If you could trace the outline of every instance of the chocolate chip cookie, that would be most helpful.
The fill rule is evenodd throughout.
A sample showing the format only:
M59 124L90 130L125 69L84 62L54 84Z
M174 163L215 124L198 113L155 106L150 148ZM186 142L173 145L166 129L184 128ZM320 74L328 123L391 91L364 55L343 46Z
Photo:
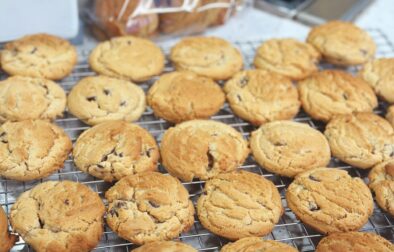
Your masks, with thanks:
M234 171L229 173L220 174L211 179L206 182L203 193L198 200L197 207L197 211L199 219L202 225L213 233L231 240L237 240L245 237L258 236L263 236L271 232L275 225L279 220L283 212L280 194L275 186L272 182L257 174L245 171Z
M75 144L73 151L74 162L79 169L101 179L110 182L114 180L118 180L125 176L146 171L153 171L157 169L157 164L159 157L159 150L154 138L148 131L137 125L122 121L109 121L97 125L83 132L78 138Z
M354 178L348 175L346 171L334 168L317 168L302 173L296 176L294 181L290 185L287 190L286 195L287 202L289 207L300 220L317 231L324 234L329 233L355 231L360 229L367 221L373 210L373 200L370 190L359 177Z
M189 199L189 193L176 178L156 172L145 172L132 175L123 178L107 191L105 196L108 201L107 223L111 229L121 237L136 244L143 244L157 241L170 240L178 237L180 233L188 230L194 224L194 209L193 204Z
M323 56L326 61L333 64L342 65L354 65L366 63L366 62L374 57L376 50L376 44L368 33L351 23L342 21L331 21L324 24L312 28L307 38L307 42L313 45Z
M77 62L77 53L75 47L70 44L67 40L48 34L37 34L26 36L12 42L6 43L1 53L1 65L4 71L11 75L20 75L25 76L38 77L47 79L58 80L63 78L70 74L74 66Z
M320 53L310 44L301 42L294 39L271 39L266 41L260 46L258 48L254 60L254 64L256 68L274 72L288 77L293 80L298 80L302 79L319 70L317 65L321 57Z
M247 70L236 74L233 78L226 83L224 89L227 99L232 110L239 117L250 122L254 125L260 125L267 122L278 120L292 119L299 112L300 104L297 89L288 78L275 73L264 70Z
M177 177L184 181L191 181L195 178L205 180L214 177L220 173L232 171L242 164L248 155L249 151L247 142L245 141L240 133L230 126L220 122L205 120L194 120L180 123L174 127L168 129L164 134L161 144L161 150L162 162L167 171L172 175Z
M147 96L147 100L149 105L153 110L156 115L169 121L175 123L195 119L206 119L218 112L225 102L225 96L219 85L209 78L199 76L191 72L172 72L161 76L150 89Z
M350 114L354 112L371 112L377 105L377 99L371 87L365 81L346 72L335 70L326 70L313 74L308 78L298 83L298 87L303 108L313 119L325 121L329 121L334 115L341 114Z
M172 48L170 54L170 60L174 63L176 70L186 70L194 72L197 74L211 78L215 80L225 80L230 78L242 68L243 64L243 59L239 50L225 40L215 37L189 37L183 39Z
M70 139L61 127L42 120L28 120L19 122L6 122L0 126L0 175L6 178L21 181L27 181L46 177L63 166L64 162L72 148L72 144Z
M376 196L376 200L379 206L383 209L388 212L394 217L394 159L390 159L373 167L368 176L369 180L369 186L374 192Z
M0 252L8 252L14 245L18 238L17 237L17 236L9 234L8 229L8 223L6 214L1 206L0 207Z
M77 251L90 251L98 244L103 232L103 215L105 211L105 207L98 194L94 192L88 187L80 183L69 181L49 181L38 185L32 189L21 194L11 209L10 218L11 224L15 232L21 235L24 241L31 246L36 251L62 251L66 252Z
M256 160L262 167L271 172L284 176L293 177L302 172L311 169L325 166L329 163L331 155L329 145L324 135L306 124L289 121L278 121L265 124L251 134L250 143L252 152Z
M266 252L297 252L297 249L284 243L279 242L272 240L263 240L259 237L247 237L239 240L233 243L229 243L223 247L220 251L221 252L259 252L257 251Z
M197 252L197 250L192 247L191 246L184 243L171 241L157 241L159 242L154 242L148 243L136 249L132 250L132 252Z
M333 156L349 164L362 169L367 169L381 162L389 159L394 156L394 131L391 125L384 119L372 113L354 113L356 114L344 115L339 115L333 118L328 124L324 132L330 145Z
M13 76L0 82L0 122L11 121L19 121L29 119L48 119L52 120L63 115L66 104L66 95L63 89L58 85L55 82L41 78L37 78L17 76Z
M94 48L89 57L89 63L92 69L97 73L113 77L139 82L147 80L156 75L158 75L163 71L165 60L164 55L160 48L148 39L139 38L131 36L114 37L111 40L100 43L96 48Z
M114 120L118 120L133 121L138 120L143 113L146 105L145 96L143 89L129 81L103 76L92 76L81 79L72 89L69 94L67 103L69 111L74 115L87 124L91 125L95 125L102 122Z

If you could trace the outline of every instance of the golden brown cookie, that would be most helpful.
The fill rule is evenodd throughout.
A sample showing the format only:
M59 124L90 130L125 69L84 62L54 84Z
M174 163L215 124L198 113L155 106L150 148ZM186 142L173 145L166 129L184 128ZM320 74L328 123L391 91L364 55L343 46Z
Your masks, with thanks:
M326 127L325 134L330 145L333 156L349 164L362 169L367 169L381 162L389 159L394 156L394 131L391 125L384 119L372 113L354 113L356 114L344 115L338 115L331 120Z
M11 209L10 218L11 224L15 232L21 235L24 241L31 246L36 251L55 251L72 252L76 251L85 252L90 251L98 244L103 232L103 215L105 211L105 207L98 194L85 185L76 182L68 181L49 181L38 185L32 189L21 194Z
M317 65L321 57L320 53L310 44L301 42L294 39L271 39L266 41L258 47L254 60L254 64L256 68L274 72L288 77L294 80L300 80L319 70Z
M55 82L41 78L37 78L17 76L13 76L0 82L0 122L11 121L19 121L29 119L54 119L63 115L66 105L66 95L63 89L58 85Z
M145 96L143 89L131 82L124 80L103 76L90 76L82 79L73 87L68 96L67 104L70 112L88 125L95 125L102 122L116 120L134 121L139 119L143 113L146 105Z
M97 125L83 132L78 138L75 144L73 151L74 162L79 169L101 179L110 182L114 180L118 180L125 176L146 171L155 171L157 168L157 164L159 157L159 150L154 138L147 130L137 125L122 121L109 121Z
M393 105L389 107L388 107L386 116L385 116L387 120L387 122L388 120L390 124L394 127L394 105Z
M329 121L334 115L341 114L350 114L354 112L371 112L377 105L377 99L371 87L364 81L360 78L354 77L350 74L343 71L333 70L326 70L313 74L308 78L298 83L298 88L303 109L315 120Z
M203 76L209 77L215 80L225 80L230 78L243 67L243 59L241 54L238 49L225 40L215 37L189 37L183 39L179 42L171 49L170 58L178 71L183 70L191 71Z
M111 229L121 237L136 244L143 244L156 241L170 240L178 237L180 233L188 230L194 224L194 209L193 204L189 199L189 193L176 178L156 172L145 172L132 175L123 178L107 191L105 195L108 202L107 222Z
M197 250L192 247L191 246L184 243L171 241L157 241L159 242L154 242L148 243L136 249L132 250L132 252L197 252Z
M225 102L225 96L219 85L209 78L199 76L191 72L172 72L161 76L150 89L147 95L147 100L149 105L153 110L156 116L163 118L171 122L178 123L184 121L195 119L206 119L218 112Z
M237 240L245 237L256 236L263 236L271 232L284 211L282 206L280 194L275 186L272 182L257 174L245 171L234 171L229 173L220 174L211 179L206 182L203 193L198 200L197 209L199 219L202 225L213 233L231 240Z
M368 176L369 180L369 186L375 193L377 202L380 207L394 216L394 159L390 159L390 160L380 163L373 167Z
M319 167L324 167L329 163L331 154L329 145L325 137L322 133L306 124L289 121L277 121L265 124L251 134L250 145L253 155L258 163L264 168L269 171L284 176L293 177L304 171Z
M158 75L164 70L164 55L159 47L149 40L130 36L112 38L111 40L100 43L96 48L94 48L89 57L89 64L94 71L100 74L129 80L138 82L147 80L156 75Z
M370 62L364 65L362 70L359 72L359 76L365 80L374 90L377 95L381 97L386 101L390 103L394 103L394 58L380 58L382 59L377 59Z
M351 23L342 21L331 21L324 24L312 28L307 38L307 42L313 45L323 56L326 61L333 64L342 65L354 65L366 63L366 62L374 57L376 51L376 47L375 43L368 33Z
M179 178L184 181L191 181L195 178L205 180L214 177L220 173L232 171L242 164L248 155L249 151L247 142L245 141L240 133L230 126L220 122L205 120L192 120L180 124L167 130L164 134L161 144L161 155L163 165L170 174Z
M77 62L77 53L75 47L70 44L67 40L48 34L36 34L32 35L26 36L12 42L6 43L1 53L1 64L4 71L11 75L18 75L44 78L49 79L58 80L63 78L70 74L74 66Z
M0 126L0 175L6 178L21 181L27 181L46 177L63 167L64 162L67 158L72 146L71 140L67 135L62 128L43 120L28 120L19 122L6 122Z
M284 243L279 242L272 240L263 240L259 237L247 237L239 240L233 243L229 243L224 246L219 252L297 252L297 249Z
M341 252L339 251L348 252L390 252L394 251L394 245L387 240L380 236L376 234L363 232L348 232L344 233L340 233L332 234L328 236L323 238L319 243L317 247L316 252Z
M227 99L232 110L239 117L250 122L254 125L260 125L267 122L278 120L292 119L299 112L300 104L297 89L288 78L275 73L264 70L246 70L238 73L226 83L224 89Z
M18 238L17 237L17 236L9 234L8 229L8 223L6 214L1 206L0 207L0 252L8 252L14 245Z
M373 200L370 190L359 177L353 178L348 175L347 171L333 168L316 168L302 173L296 176L294 181L290 185L287 190L286 195L287 202L289 207L301 221L310 226L317 231L324 234L329 233L355 231L360 229L367 221L373 210Z

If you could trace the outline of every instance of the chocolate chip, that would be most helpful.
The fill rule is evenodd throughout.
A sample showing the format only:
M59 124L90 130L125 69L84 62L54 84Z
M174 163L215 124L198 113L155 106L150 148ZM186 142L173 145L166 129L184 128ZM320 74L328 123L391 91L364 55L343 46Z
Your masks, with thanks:
M348 97L346 93L343 93L342 96L345 100L348 100Z
M149 205L150 205L154 208L158 208L161 206L152 201L148 201Z
M66 199L64 202L65 205L69 205L69 199Z
M215 160L213 156L210 152L209 149L206 154L207 154L208 164L207 170L209 171L213 169L215 162Z
M242 99L240 95L238 93L236 96L240 103L241 101L242 103Z
M121 152L117 154L117 156L122 157L123 157L123 153Z
M120 106L126 106L127 104L127 102L126 101L122 101L120 104Z
M91 96L86 98L88 100L86 101L93 102L91 101L96 101L96 97L95 96Z
M97 164L97 167L103 169L105 167L103 165L99 164Z
M246 77L241 78L239 82L239 86L242 88L246 86L248 84L249 80L249 78L245 76Z
M109 95L111 94L111 91L107 89L105 89L104 88L103 93L108 96Z
M2 137L6 135L6 132L2 132L0 135L0 137Z
M314 202L309 202L309 210L312 211L316 211L320 210L320 207Z
M33 54L38 50L37 47L35 47L31 50L33 51L30 51L30 54Z
M285 142L277 141L279 142L274 142L274 146L280 146L278 147L282 146L286 146L288 144Z
M322 181L318 179L312 175L309 175L309 179L317 182L318 182Z
M119 217L119 215L117 211L113 208L109 211L110 216L111 215L112 216L116 215L116 217Z

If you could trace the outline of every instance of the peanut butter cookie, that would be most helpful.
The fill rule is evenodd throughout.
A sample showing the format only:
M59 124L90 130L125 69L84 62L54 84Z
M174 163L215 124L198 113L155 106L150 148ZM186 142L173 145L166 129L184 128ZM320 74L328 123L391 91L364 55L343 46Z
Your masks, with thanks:
M171 241L157 241L159 242L154 242L148 243L136 249L132 250L132 252L197 252L197 250L192 247L191 246L184 243Z
M377 202L380 207L394 216L394 159L390 159L373 167L368 176L369 180L369 186L375 193Z
M297 249L284 243L279 242L272 240L263 240L259 237L247 237L239 240L233 243L229 243L222 248L219 252L297 252Z

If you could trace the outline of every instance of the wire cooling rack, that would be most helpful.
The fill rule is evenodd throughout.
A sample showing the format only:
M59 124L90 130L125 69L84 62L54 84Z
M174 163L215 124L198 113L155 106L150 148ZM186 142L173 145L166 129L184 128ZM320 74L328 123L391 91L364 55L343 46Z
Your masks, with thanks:
M314 251L322 236L306 226L298 220L288 207L284 197L287 186L291 183L290 179L270 173L263 169L254 161L253 157L249 156L242 167L243 169L260 174L273 182L280 192L285 211L279 222L271 233L266 238L285 242L295 247L300 251ZM90 187L102 197L111 184L95 178L76 169L70 157L65 163L64 168L44 179L24 183L0 178L0 203L8 213L16 199L21 193L44 181L51 180L71 180L80 182ZM219 251L222 246L228 242L204 229L196 217L194 224L190 231L181 234L179 240L191 245L200 251ZM374 211L367 224L363 227L362 231L377 233L394 243L394 219L384 212L375 204ZM95 250L112 252L131 251L135 246L129 242L121 239L105 225L105 231L100 243ZM90 50L80 50L80 61L70 76L60 82L64 89L68 92L75 83L84 77L94 75L86 61ZM245 138L249 138L250 133L255 127L233 115L227 104L211 119L223 122L232 126L242 133ZM164 131L172 125L154 116L152 111L149 107L139 121L136 123L150 131L159 143ZM74 142L79 134L89 127L66 112L64 118L56 120L57 124L64 128ZM379 29L368 29L378 46L377 57L394 57L394 46ZM263 41L233 42L243 53L246 68L251 68L256 49ZM368 171L356 169L343 163L333 157L329 166L347 170L351 175L360 177L366 181ZM196 180L184 184L190 194L191 199L195 202L202 190L205 182ZM324 124L313 120L301 111L294 120L300 122L306 123L319 130L324 130ZM13 251L34 251L22 241L14 247ZM384 115L387 105L383 102L379 102L379 107L374 111L378 114ZM140 85L146 91L157 78ZM168 72L174 70L168 62L164 71ZM357 68L348 68L347 71L356 72ZM334 68L329 65L322 65L321 68ZM159 170L165 174L164 168L160 165ZM7 77L0 73L0 79ZM164 48L164 52L168 53L168 48Z

